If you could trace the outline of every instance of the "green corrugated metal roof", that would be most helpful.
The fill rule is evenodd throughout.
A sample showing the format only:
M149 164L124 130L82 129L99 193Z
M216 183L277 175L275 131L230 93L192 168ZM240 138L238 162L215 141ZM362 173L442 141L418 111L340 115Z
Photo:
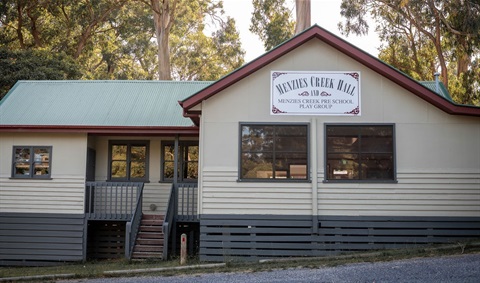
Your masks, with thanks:
M442 82L439 82L439 92L436 91L436 82L434 81L420 81L419 83L428 88L439 95L440 96L450 101L450 102L454 102L445 86Z
M209 85L212 82L172 81L113 81L19 81L0 103L0 124L7 125L69 125L92 126L189 126L193 125L191 120L182 116L183 112L178 102Z

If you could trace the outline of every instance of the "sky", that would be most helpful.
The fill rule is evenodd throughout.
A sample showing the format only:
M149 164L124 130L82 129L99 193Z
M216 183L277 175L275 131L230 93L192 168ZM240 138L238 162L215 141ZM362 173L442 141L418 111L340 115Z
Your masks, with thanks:
M355 36L351 35L348 37L343 36L338 29L337 24L343 20L340 14L340 8L341 0L311 0L311 24L316 24L340 37L363 50L375 56L379 56L377 50L380 45L380 40L372 28L374 23L370 24L371 29L367 36ZM256 58L265 52L263 44L258 37L250 32L249 29L253 9L252 0L223 0L224 8L226 15L234 18L236 22L237 28L239 30L243 48L246 52L245 61L248 62ZM290 8L294 6L294 0L286 0Z

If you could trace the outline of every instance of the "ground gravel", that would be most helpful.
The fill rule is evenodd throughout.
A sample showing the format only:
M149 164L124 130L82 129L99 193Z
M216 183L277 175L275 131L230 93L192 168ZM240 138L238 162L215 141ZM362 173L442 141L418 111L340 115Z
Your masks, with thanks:
M264 272L242 273L219 273L169 277L153 276L141 276L126 278L117 278L86 280L78 280L58 281L71 283L76 282L101 283L128 283L132 282L139 283L167 282L172 283L203 283L220 282L235 283L242 282L261 283L272 282L276 283L305 282L391 282L404 282L415 283L413 282L432 283L450 282L475 283L480 282L480 254L463 255L427 258L420 258L386 262L348 264L335 267L303 268L296 268Z

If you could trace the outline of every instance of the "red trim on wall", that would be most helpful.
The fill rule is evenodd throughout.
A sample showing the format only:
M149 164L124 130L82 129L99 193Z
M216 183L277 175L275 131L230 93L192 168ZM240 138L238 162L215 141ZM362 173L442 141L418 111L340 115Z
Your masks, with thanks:
M480 116L480 107L461 105L454 104L438 95L429 89L376 58L331 33L316 25L307 30L281 45L221 79L179 103L184 110L184 116L187 117L192 114L198 118L198 113L191 112L190 109L205 100L239 81L300 46L306 42L316 38L322 41L348 56L383 76L391 80L419 97L449 114L456 115Z
M177 135L175 134L197 136L199 133L199 128L195 126L187 127L173 127L151 126L121 126L117 127L113 126L79 126L73 125L71 126L67 125L63 126L53 125L0 125L0 132L29 132L68 133L84 133L98 135L173 135Z

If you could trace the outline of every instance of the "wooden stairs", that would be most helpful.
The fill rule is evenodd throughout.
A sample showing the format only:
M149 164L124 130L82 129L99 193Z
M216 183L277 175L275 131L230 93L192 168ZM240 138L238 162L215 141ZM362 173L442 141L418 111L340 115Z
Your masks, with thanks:
M143 214L142 217L140 226L138 234L133 251L132 256L132 260L153 259L163 259L164 235L162 231L162 228L164 220L164 215L147 215Z

